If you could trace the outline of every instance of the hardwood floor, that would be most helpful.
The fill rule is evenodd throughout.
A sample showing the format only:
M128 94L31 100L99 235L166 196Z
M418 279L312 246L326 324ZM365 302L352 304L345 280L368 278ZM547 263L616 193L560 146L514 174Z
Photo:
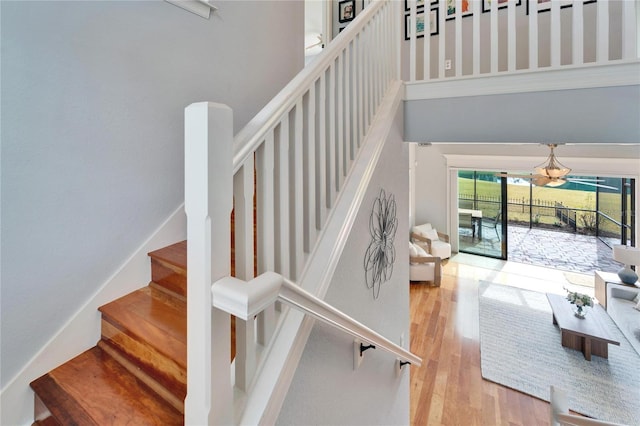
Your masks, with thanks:
M552 291L563 292L563 285L548 278L552 272L541 276L539 270L523 276L523 269L516 265L517 273L504 273L509 268L477 268L450 261L445 266L440 288L423 284L412 284L410 289L411 319L411 351L423 357L423 365L419 368L411 367L411 425L549 425L549 403L482 379L480 365L477 284L482 279L524 287L538 287L538 291Z

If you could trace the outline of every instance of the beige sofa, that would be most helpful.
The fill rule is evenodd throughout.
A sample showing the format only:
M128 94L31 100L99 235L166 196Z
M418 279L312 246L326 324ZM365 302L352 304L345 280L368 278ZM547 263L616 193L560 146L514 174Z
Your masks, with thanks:
M611 317L638 354L640 354L640 312L637 308L640 298L640 288L637 287L608 283L607 288L607 300L606 309L610 317Z

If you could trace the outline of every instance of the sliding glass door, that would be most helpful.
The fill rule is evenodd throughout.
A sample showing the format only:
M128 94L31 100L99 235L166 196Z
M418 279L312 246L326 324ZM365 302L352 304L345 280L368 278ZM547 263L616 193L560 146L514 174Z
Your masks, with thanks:
M519 259L518 253L526 253L527 260L532 254L532 247L508 254L507 222L511 227L511 243L514 250L527 246L522 241L539 241L535 244L554 241L569 234L596 237L610 247L616 244L637 246L635 225L636 183L632 178L605 178L590 176L575 176L585 182L568 182L561 186L534 186L530 180L517 177L502 177L505 173L468 170L458 170L457 175L457 200L457 213L457 223L458 251L462 252L507 260L508 256Z
M506 186L505 179L498 176L493 172L467 171L458 171L458 248L460 252L475 254L502 259L506 259L507 254L506 239Z

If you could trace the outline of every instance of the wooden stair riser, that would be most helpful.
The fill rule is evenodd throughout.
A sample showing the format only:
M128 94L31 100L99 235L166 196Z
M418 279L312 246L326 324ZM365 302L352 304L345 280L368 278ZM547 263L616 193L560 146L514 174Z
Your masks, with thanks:
M158 287L165 289L169 292L185 300L187 295L187 285L186 270L180 267L166 263L161 260L152 258L151 260L152 280Z
M179 297L185 300L187 293L187 241L181 241L179 242L157 250L148 253L151 260L151 266L152 282L156 283L159 287L165 289L168 293Z
M102 341L130 363L136 365L142 374L137 377L145 383L147 376L165 388L179 400L184 400L186 393L186 366L178 364L175 360L135 336L130 335L116 327L103 317L102 324ZM155 384L147 383L151 388L155 389Z
M98 342L97 346L112 357L130 373L147 386L166 402L170 404L174 408L181 413L184 414L184 399L185 395L177 396L168 389L166 385L159 382L156 379L149 375L137 364L124 357L118 350L105 341L103 340Z
M34 417L35 421L32 426L61 426L55 419L47 407L41 399L36 393L34 396L35 400L34 409Z

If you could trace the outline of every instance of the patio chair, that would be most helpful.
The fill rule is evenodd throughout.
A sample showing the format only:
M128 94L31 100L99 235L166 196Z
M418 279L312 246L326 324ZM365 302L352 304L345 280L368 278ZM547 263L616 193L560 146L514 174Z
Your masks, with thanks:
M476 223L471 213L459 213L459 224L458 222L459 229L470 229L472 233L472 239L475 239L476 235Z
M501 222L501 217L502 213L503 212L499 211L498 212L494 218L483 218L482 221L482 227L490 228L494 229L499 240L501 240L501 236L498 229L498 224L502 223Z

